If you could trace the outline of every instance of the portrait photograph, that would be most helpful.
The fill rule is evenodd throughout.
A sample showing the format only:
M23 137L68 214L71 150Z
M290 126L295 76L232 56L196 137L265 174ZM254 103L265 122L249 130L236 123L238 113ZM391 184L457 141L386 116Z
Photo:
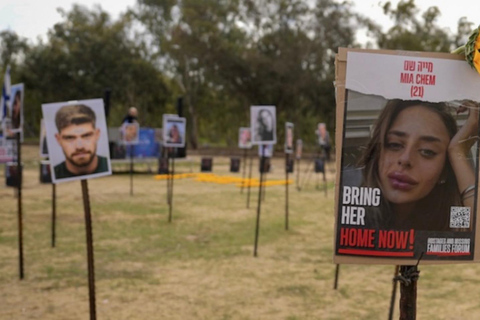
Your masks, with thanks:
M285 125L285 146L284 144L285 149L285 153L289 153L289 154L293 153L293 149L294 147L293 143L294 139L294 124L289 122L286 122Z
M135 145L139 143L139 140L140 126L138 122L130 123L124 122L120 128L120 138L121 142L125 145Z
M250 121L252 133L252 145L271 144L276 144L277 141L276 136L276 106L251 106L250 111Z
M421 257L423 263L442 261L466 261L474 259L477 202L478 148L480 97L480 77L455 55L419 53L409 56L388 52L384 54L352 50L348 53L345 91L341 110L344 129L342 135L339 185L336 196L336 240L335 257L368 257L376 259L378 263L389 263L388 258L416 261ZM323 128L318 124L319 144L329 141L321 138Z
M11 86L11 97L10 102L7 109L6 115L2 122L2 134L4 138L9 139L15 139L17 133L21 133L21 140L23 143L23 112L24 90L24 84L16 84Z
M330 138L329 133L327 130L326 124L324 123L319 123L317 126L316 135L317 133L318 141L319 145L323 147L331 145L330 144Z
M301 139L297 139L296 144L295 155L296 159L300 160L302 156L303 142Z
M238 144L239 148L246 149L248 149L252 147L251 140L251 129L248 127L240 127L239 130L239 142Z
M171 115L163 114L163 146L168 147L179 147L181 148L185 146L186 130L186 119L175 115Z
M43 117L45 125L48 148L48 154L52 168L52 182L54 183L102 177L111 174L111 167L108 140L108 135L104 107L103 99L91 99L87 100L72 101L42 104Z

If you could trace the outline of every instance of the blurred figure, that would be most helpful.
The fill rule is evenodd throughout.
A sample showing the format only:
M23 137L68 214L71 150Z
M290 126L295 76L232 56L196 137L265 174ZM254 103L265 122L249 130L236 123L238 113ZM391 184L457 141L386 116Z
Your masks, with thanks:
M127 115L123 118L122 123L133 123L138 122L138 111L136 107L130 107L128 110Z
M331 148L329 132L327 131L325 123L319 123L318 126L318 139L320 147L325 151L326 160L329 161L330 159L330 152Z

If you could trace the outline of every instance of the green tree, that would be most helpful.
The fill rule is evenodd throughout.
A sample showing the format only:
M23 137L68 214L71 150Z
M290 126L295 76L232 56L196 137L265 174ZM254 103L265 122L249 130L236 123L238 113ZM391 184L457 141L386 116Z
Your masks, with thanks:
M110 88L112 92L111 106L109 124L117 127L129 106L136 106L139 110L140 123L144 126L160 126L162 115L170 98L169 81L160 73L151 61L145 43L140 40L131 37L133 21L130 15L124 15L117 21L112 21L109 15L98 7L92 10L75 4L70 12L59 10L65 20L54 25L48 34L48 39L45 43L41 42L29 49L19 70L20 80L25 83L28 94L26 94L26 125L37 128L40 121L41 112L38 106L42 103L59 101L103 97L105 88Z
M160 56L184 88L189 114L190 141L196 147L197 136L217 131L219 127L226 130L218 133L234 142L238 127L248 124L249 105L268 104L277 106L279 134L283 135L283 121L295 121L304 130L301 134L310 136L311 141L315 140L313 133L316 122L328 122L333 129L335 104L334 97L334 55L338 46L355 46L355 23L364 25L367 20L353 13L348 3L339 4L330 0L320 0L313 6L304 1L296 0L264 0L204 1L184 0L180 1L140 0L137 12L140 19L151 33ZM227 119L232 119L227 128L223 125ZM202 124L208 118L210 124Z
M384 13L393 20L394 26L385 32L378 34L378 46L383 49L441 52L449 52L453 50L464 37L471 32L471 24L464 19L460 19L458 23L457 35L453 35L445 28L438 26L438 18L441 14L440 10L435 6L430 7L418 17L420 11L416 6L414 0L405 0L399 2L395 8L390 2L385 3L383 7Z

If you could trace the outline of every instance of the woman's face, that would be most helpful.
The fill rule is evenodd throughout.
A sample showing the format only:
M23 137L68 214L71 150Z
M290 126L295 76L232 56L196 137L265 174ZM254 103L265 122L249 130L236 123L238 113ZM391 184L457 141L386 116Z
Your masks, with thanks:
M264 110L262 110L260 114L260 116L262 123L266 126L267 130L271 130L273 125L273 121L272 116L268 111Z
M383 195L389 201L395 204L412 204L428 195L439 181L445 166L447 150L450 140L447 129L439 115L423 106L412 106L400 112L390 128L386 131L385 144L381 148L379 163L379 174Z

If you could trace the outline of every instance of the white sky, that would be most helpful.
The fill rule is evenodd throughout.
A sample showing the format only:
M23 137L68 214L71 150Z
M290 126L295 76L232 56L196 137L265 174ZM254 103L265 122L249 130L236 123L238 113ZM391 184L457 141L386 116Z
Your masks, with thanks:
M102 9L110 13L115 20L121 12L125 12L128 7L133 7L137 0L80 0L76 1L72 0L0 0L0 30L10 29L14 31L19 35L27 38L33 41L39 36L46 40L47 31L52 28L55 23L62 21L62 16L55 10L60 7L69 11L74 3L84 5L91 9L96 4L100 4Z
M31 39L33 42L39 36L45 39L48 30L56 23L61 21L61 17L56 8L61 7L67 10L71 9L73 3L78 3L86 6L92 8L94 4L101 3L101 7L110 13L115 20L119 13L126 11L127 7L132 7L136 2L136 0L48 0L0 0L0 30L11 29L21 36ZM440 27L448 27L453 34L456 30L456 25L459 18L465 15L469 21L479 24L478 19L480 15L480 0L460 0L450 1L444 0L440 1L436 0L415 0L416 5L423 11L427 8L434 5L438 6L442 15L439 21ZM384 32L390 25L389 19L383 13L378 4L387 2L384 0L351 0L355 5L355 10L368 16L384 26ZM399 0L390 1L395 5Z

